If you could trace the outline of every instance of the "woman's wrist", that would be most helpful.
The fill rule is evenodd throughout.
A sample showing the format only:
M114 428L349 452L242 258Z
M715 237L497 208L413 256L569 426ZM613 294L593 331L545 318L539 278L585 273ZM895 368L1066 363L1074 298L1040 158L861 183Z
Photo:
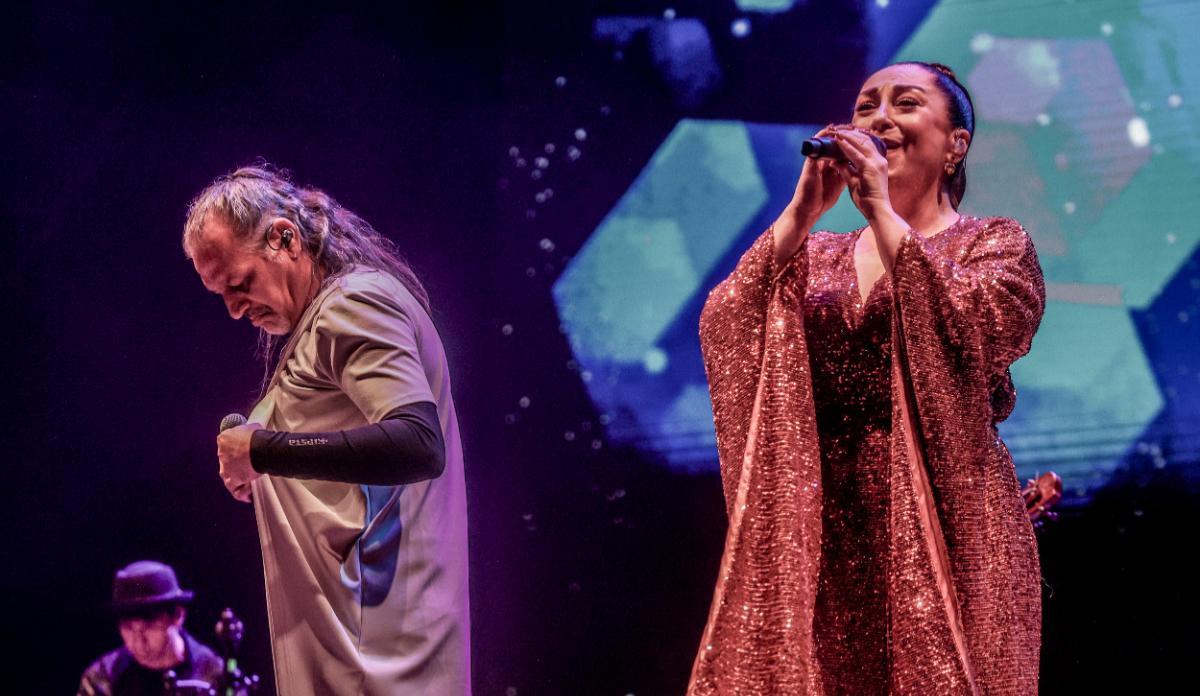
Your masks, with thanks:
M880 195L876 195L868 197L864 197L858 201L858 206L869 224L873 225L877 222L885 222L895 219L899 219L899 216L894 209L889 198L886 194Z
M807 232L813 227L822 214L821 210L814 210L812 206L807 205L802 201L793 199L785 209L783 213L796 229Z
M879 254L887 272L892 273L892 266L904 237L911 227L904 219L889 206L868 218L868 222L875 235Z
M772 226L776 265L781 266L797 252L819 216L815 216L801 208L793 201L784 210Z

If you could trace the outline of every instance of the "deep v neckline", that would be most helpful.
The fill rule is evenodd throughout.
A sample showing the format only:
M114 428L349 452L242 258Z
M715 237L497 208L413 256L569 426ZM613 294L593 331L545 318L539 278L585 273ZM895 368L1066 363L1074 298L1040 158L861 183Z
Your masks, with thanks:
M850 278L850 290L848 294L851 305L851 326L857 328L861 325L867 309L876 295L880 285L886 282L890 283L890 275L885 268L884 272L876 278L865 297L862 295L856 262L856 249L859 238L870 229L867 225L850 234L853 238L848 247L848 262ZM958 226L969 218L961 214L954 222L939 231L924 237L929 241Z
M863 296L858 276L858 270L856 262L856 252L857 244L862 235L868 228L865 227L852 234L853 238L848 246L848 263L850 279L850 286L848 294L851 305L851 325L855 328L861 325L867 309L878 290L880 285L888 281L889 275L886 270L875 279L865 296Z

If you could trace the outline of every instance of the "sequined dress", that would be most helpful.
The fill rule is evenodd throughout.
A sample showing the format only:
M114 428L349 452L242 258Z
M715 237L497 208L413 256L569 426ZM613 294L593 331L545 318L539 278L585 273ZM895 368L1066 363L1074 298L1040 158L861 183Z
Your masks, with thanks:
M707 300L699 326L713 406L729 526L712 606L693 670L688 694L1025 694L1037 691L1041 611L1040 573L1035 540L1023 506L1011 457L995 429L1015 405L1009 365L1028 350L1044 308L1044 282L1032 243L1020 225L1006 218L964 218L929 238L909 232L900 246L892 273L881 277L862 301L852 254L858 234L813 233L787 265L774 268L772 232L763 234Z

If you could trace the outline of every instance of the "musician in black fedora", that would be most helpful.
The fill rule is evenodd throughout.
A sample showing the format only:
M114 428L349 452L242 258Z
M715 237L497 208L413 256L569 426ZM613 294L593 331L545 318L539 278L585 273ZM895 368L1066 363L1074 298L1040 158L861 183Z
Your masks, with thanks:
M112 595L112 610L116 617L123 646L107 653L91 664L84 673L78 691L79 696L134 696L163 694L166 674L172 670L180 680L200 680L214 685L221 678L223 662L211 649L194 639L183 627L187 605L194 598L194 592L180 588L174 569L167 565L156 561L136 561L117 571L114 577Z

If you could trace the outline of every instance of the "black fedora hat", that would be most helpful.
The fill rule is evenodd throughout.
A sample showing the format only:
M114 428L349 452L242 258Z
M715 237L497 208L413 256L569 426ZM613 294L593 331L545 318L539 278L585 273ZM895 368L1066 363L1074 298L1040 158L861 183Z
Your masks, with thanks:
M180 588L175 572L170 566L156 561L144 560L132 563L116 572L113 583L112 598L112 609L116 614L134 613L159 606L190 603L194 596L194 592Z

